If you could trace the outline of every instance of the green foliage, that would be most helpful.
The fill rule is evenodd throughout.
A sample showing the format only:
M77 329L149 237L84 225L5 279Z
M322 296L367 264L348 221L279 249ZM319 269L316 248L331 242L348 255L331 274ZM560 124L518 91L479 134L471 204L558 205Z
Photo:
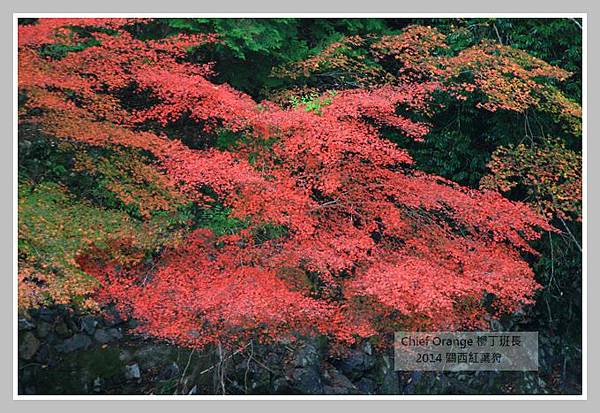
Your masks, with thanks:
M119 349L115 347L107 347L81 353L78 357L77 363L88 368L91 375L107 379L122 374L124 364L119 357Z
M257 243L261 243L283 237L288 233L288 229L282 225L276 225L268 223L254 229L253 235Z
M20 271L25 271L29 268L37 274L28 279L22 280L20 288L25 288L27 282L42 283L45 287L38 297L32 299L34 303L39 301L51 303L55 300L59 302L78 301L93 289L96 282L79 268L76 259L79 254L92 245L96 245L100 248L109 248L109 244L116 234L127 232L132 234L141 233L129 219L126 214L97 208L86 202L78 202L60 185L47 181L34 186L27 182L19 182L19 241Z
M218 132L217 137L215 143L215 147L220 150L229 150L238 146L246 140L243 134L238 132L233 132L227 129L223 129Z
M485 150L474 151L474 143L468 133L463 133L459 130L443 130L429 136L425 144L414 143L412 153L415 159L423 170L440 175L469 186L475 187L487 170L486 165L492 155Z
M73 52L78 52L99 44L99 42L94 39L84 43L79 43L74 45L62 44L57 43L51 44L43 45L40 50L40 54L44 57L49 58L55 60L59 60L67 56L68 53Z
M273 66L290 61L300 59L308 52L307 44L299 35L296 19L167 19L167 24L170 28L178 31L197 32L214 32L220 36L221 42L207 50L199 51L199 60L206 60L204 53L208 53L208 58L216 62L216 70L219 79L230 84L236 88L254 95L259 95L262 89L271 82L269 75Z
M165 19L165 27L159 29L165 32L214 32L220 36L222 43L195 52L198 61L215 60L218 80L228 83L237 89L248 93L259 100L266 97L269 90L291 86L288 82L271 76L273 68L288 63L301 60L321 50L334 40L339 40L342 36L350 34L364 34L385 33L389 31L386 20L382 19L298 19L292 18L272 19L248 18L246 19Z
M290 97L290 102L293 108L297 108L301 107L308 112L314 112L320 114L323 107L328 105L332 103L332 99L336 94L335 90L328 93L328 97L322 97L315 93L310 94L299 97L294 96Z
M216 19L212 21L215 32L222 35L224 44L233 56L242 60L247 60L254 54L269 55L277 59L292 59L301 56L302 50L306 47L304 43L298 39L295 19ZM296 48L296 56L290 52Z
M30 282L42 287L40 294L34 301L50 304L55 302L62 303L70 303L86 306L85 299L95 289L97 282L80 269L77 258L91 250L102 251L112 257L126 263L139 261L150 257L161 248L177 239L177 228L181 228L182 223L190 220L189 212L180 215L158 214L146 222L134 219L124 211L99 207L84 199L78 199L60 184L45 181L35 184L22 179L19 184L19 247L20 273L29 274L20 284L23 289Z
M197 227L207 228L211 230L217 236L236 234L235 233L247 227L247 222L239 219L230 217L231 209L227 207L218 204L208 208L200 209L196 215Z
M199 228L209 228L216 236L229 235L234 234L248 227L248 219L242 219L231 217L231 208L219 204L215 204L209 208L203 208L198 210L195 215L196 221L195 226ZM256 242L260 243L283 237L287 234L287 227L280 225L275 225L270 223L266 223L253 230L253 236Z
M100 247L108 247L108 243L114 234L124 231L132 233L139 232L139 227L124 213L95 207L88 202L75 200L64 188L57 184L49 182L43 182L34 186L26 182L21 182L19 186L19 226L24 236L19 239L19 248L22 253L35 255L50 262L76 270L72 265L71 259L92 240Z

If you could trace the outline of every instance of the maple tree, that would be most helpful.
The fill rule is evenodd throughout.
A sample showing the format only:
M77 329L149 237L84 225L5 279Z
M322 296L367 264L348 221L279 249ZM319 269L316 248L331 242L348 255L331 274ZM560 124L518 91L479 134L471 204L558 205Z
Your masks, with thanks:
M275 76L281 77L326 79L324 87L346 88L359 86L366 87L429 80L441 82L446 86L446 90L460 100L476 99L476 106L490 111L505 110L522 112L531 107L550 112L574 134L581 134L581 107L567 97L551 84L538 81L545 78L563 81L572 75L565 70L547 63L521 50L491 42L487 40L454 53L447 41L447 36L436 29L428 26L409 26L400 34L377 36L350 36L332 44L310 58L274 69Z
M555 215L561 219L568 220L575 219L581 221L581 201L582 193L581 158L573 151L565 148L564 144L556 140L550 140L547 145L529 148L522 144L515 147L500 148L495 152L490 164L491 174L482 179L482 186L497 189L503 192L509 192L520 185L528 189L529 194L538 205L540 211L551 218Z
M187 57L198 47L222 41L213 34L183 34L161 39L138 39L129 28L148 20L116 19L42 19L32 25L19 26L19 89L24 101L19 110L20 123L38 125L42 132L76 149L74 172L95 178L115 201L136 216L114 214L89 204L73 207L80 220L69 223L69 232L96 219L103 235L87 240L88 235L68 236L70 253L60 268L48 270L35 248L22 249L20 265L20 305L32 305L43 293L62 303L74 295L100 302L113 301L121 312L140 321L139 331L191 347L217 342L236 343L251 337L276 341L299 334L323 334L344 343L398 326L419 329L484 328L494 316L517 312L532 301L539 286L524 256L537 254L529 242L554 229L545 218L521 202L510 201L494 190L469 188L417 169L408 150L382 136L382 129L394 129L404 142L423 142L431 128L426 117L440 108L434 94L443 92L459 100L475 94L480 109L522 111L531 106L544 106L566 118L577 129L579 109L558 92L535 80L539 77L563 79L569 74L521 52L487 43L448 56L435 52L444 46L444 36L428 27L411 27L399 35L373 39L352 38L326 48L322 57L299 64L303 74L318 68L363 68L338 50L367 44L374 58L402 63L397 73L372 68L355 88L340 87L333 94L317 89L314 100L284 107L269 101L258 102L228 85L213 83L214 65L210 62L196 63ZM232 226L227 230L188 218L180 226L155 225L158 218L173 217L185 208L214 213ZM65 187L40 187L52 195L54 226L64 218ZM185 140L167 131L184 118L196 125ZM25 221L20 235L31 244L39 237ZM98 282L85 281L82 288L63 289L68 280L75 284L82 273ZM59 45L66 50L64 57L43 55L48 45ZM25 188L20 195L26 203L32 199ZM568 188L570 202L579 197ZM498 163L491 167L497 171L506 166ZM461 79L468 67L472 77Z

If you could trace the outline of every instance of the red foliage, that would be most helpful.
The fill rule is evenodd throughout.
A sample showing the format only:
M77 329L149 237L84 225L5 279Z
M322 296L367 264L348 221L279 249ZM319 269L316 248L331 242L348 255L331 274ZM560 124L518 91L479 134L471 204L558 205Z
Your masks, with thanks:
M23 119L39 122L48 134L97 146L114 145L148 151L157 158L156 167L165 172L171 187L183 191L200 203L211 200L203 189L210 187L218 201L231 208L231 216L245 220L246 229L219 237L205 229L192 231L183 246L165 251L152 269L142 266L124 267L114 262L101 262L94 256L80 257L80 266L103 283L99 298L114 300L121 311L141 320L140 331L194 347L213 342L242 340L252 335L275 340L298 333L322 333L342 341L368 336L397 324L419 328L456 328L482 326L486 320L502 312L512 312L530 302L537 287L532 271L519 254L532 251L527 242L552 227L525 205L508 201L495 192L479 192L412 169L408 152L378 135L379 125L393 126L409 139L424 139L429 126L396 114L397 104L416 112L426 112L430 94L440 85L427 81L341 92L319 113L280 108L269 102L257 103L226 85L217 85L208 80L211 65L193 65L182 59L188 47L215 40L214 36L184 36L158 41L138 41L116 24L109 23L117 35L95 34L101 43L56 61L40 58L36 47L52 40L62 25L42 23L27 27L19 52L19 88L29 97L21 113ZM179 140L137 129L152 120L164 125L185 115L198 123L198 139L220 128L242 133L246 138L230 151L190 149ZM129 109L121 104L116 92L130 86L138 93L149 91L156 99L145 108ZM270 225L285 229L275 237L262 239L256 235ZM494 295L496 313L485 306L482 301L486 293ZM79 20L60 24L80 26Z

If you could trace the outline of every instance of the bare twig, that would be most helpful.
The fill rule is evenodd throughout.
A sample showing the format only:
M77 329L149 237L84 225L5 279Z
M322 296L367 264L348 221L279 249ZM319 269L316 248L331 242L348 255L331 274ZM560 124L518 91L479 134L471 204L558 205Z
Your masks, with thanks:
M574 235L570 230L567 225L565 221L560 217L559 218L567 232L570 236L573 241L578 248L581 253L582 253L582 248L576 237Z
M495 24L494 22L493 27L494 29L500 44L501 45L503 45L503 41L502 40L499 32L496 25Z
M580 28L578 29L583 30L583 28L581 24L574 18L573 18L568 19L572 21Z
M218 372L218 376L220 381L220 385L222 390L222 394L225 395L226 393L224 378L224 364L225 360L223 356L223 351L221 343L219 341L218 349L219 355Z
M186 374L191 363L191 361L195 351L195 349L192 349L186 365L179 380L177 388L181 385Z
M242 352L251 344L247 344L247 345L243 347L243 348L236 351L230 355L223 359L225 361ZM198 374L201 375L211 371L217 367L218 367L219 362L205 369Z
M552 237L552 233L550 231L548 232L549 238L551 261L551 275L550 279L548 283L548 287L552 287L551 286L554 280L554 253ZM558 288L558 283L557 286Z
M257 359L254 357L253 352L249 355L249 361L251 360L266 370L272 373L276 373L275 372Z
M337 204L338 200L339 199L335 199L335 200L325 202L325 203L320 204L316 206L312 209L313 211L316 210L327 207L328 206Z
M252 343L252 341L250 341L251 347L251 351L246 364L246 369L244 377L244 386L246 395L248 393L247 384L248 375L250 367L250 363L252 359L254 351Z

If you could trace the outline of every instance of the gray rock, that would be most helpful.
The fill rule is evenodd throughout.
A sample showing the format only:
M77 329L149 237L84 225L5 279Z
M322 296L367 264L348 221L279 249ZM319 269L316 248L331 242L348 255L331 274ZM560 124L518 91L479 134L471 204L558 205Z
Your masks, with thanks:
M357 386L361 394L375 394L376 392L376 383L372 379L366 378L362 378L357 382Z
M111 335L105 330L103 329L99 329L95 331L94 335L94 339L100 343L103 344L110 342L112 339Z
M125 376L127 380L137 379L141 378L141 373L138 364L133 364L131 365L127 365L125 368Z
M314 395L315 394L323 394L324 388L322 381L317 369L313 368L295 368L292 373L292 382L293 380L292 389L297 393Z
M56 316L56 312L50 309L46 308L40 308L36 313L37 317L41 320L48 322L53 322Z
M35 328L35 324L31 321L25 318L19 316L18 321L18 330L21 331L26 331L31 330Z
M179 375L179 370L180 372L179 366L174 362L173 362L167 366L160 372L159 377L160 380L168 380L173 378Z
M37 325L36 330L36 334L39 338L43 338L47 337L51 329L51 327L49 323L42 321L40 321Z
M368 341L367 340L363 346L363 348L364 352L368 355L372 355L372 347L370 342Z
M124 336L122 334L117 328L110 328L105 330L101 329L96 330L94 337L95 340L102 344L106 344L120 339Z
M86 349L92 344L92 340L86 335L82 334L77 334L72 337L65 340L60 344L56 346L56 350L64 353L68 353L79 350Z
M48 363L50 359L50 352L49 345L47 344L41 344L36 354L35 355L35 361L39 363L44 364Z
M354 394L358 393L358 390L348 378L340 372L334 368L331 368L325 371L324 377L327 384L324 388L324 392L327 394Z
M385 373L386 373L390 370L393 370L393 363L390 357L386 355L382 355L381 358L381 370Z
M124 363L129 363L133 358L133 357L130 351L126 349L122 349L119 353L119 360Z
M417 386L420 385L421 380L423 376L423 372L419 371L414 371L410 376L410 378L406 381L407 385L402 387L403 388L402 392L406 394L411 394L415 393L416 389Z
M173 348L166 345L156 344L150 344L136 350L133 357L140 366L142 370L150 369L162 366L166 364L173 354Z
M283 377L279 377L274 380L271 389L272 387L272 393L275 394L290 394L292 390L288 381Z
M301 367L314 366L320 364L320 355L318 350L316 346L310 342L306 342L303 346L296 351L294 359L294 365L297 367Z
M76 332L80 330L80 325L71 317L73 316L67 316L67 318L65 319L68 329L74 332Z
M81 331L86 333L89 335L93 335L95 331L98 324L97 320L90 316L85 316L80 319L80 321Z
M248 392L254 394L258 393L263 394L268 394L272 386L271 381L271 374L269 370L254 361L246 359L237 364L234 369L231 376L233 380L237 381L239 390L243 392Z
M397 371L391 370L383 377L383 381L380 388L379 393L382 394L398 394L400 387Z
M123 335L120 329L114 328L112 328L107 330L110 335L116 340L119 340L123 338Z
M110 308L106 310L106 316L104 319L104 324L109 327L113 327L117 325L123 324L126 320L123 319L117 311L113 308Z
M59 323L57 323L54 330L59 337L64 338L71 337L72 333L65 322L61 320Z
M100 392L102 387L103 381L100 377L96 377L96 379L94 379L93 386L93 391L97 393L99 393Z
M346 357L336 363L336 366L340 371L351 379L356 380L365 375L365 373L375 367L375 357L367 354L367 353L363 351L352 349Z
M22 335L19 341L19 357L20 357L26 360L30 360L35 354L40 346L40 342L35 336L32 332L28 331Z

